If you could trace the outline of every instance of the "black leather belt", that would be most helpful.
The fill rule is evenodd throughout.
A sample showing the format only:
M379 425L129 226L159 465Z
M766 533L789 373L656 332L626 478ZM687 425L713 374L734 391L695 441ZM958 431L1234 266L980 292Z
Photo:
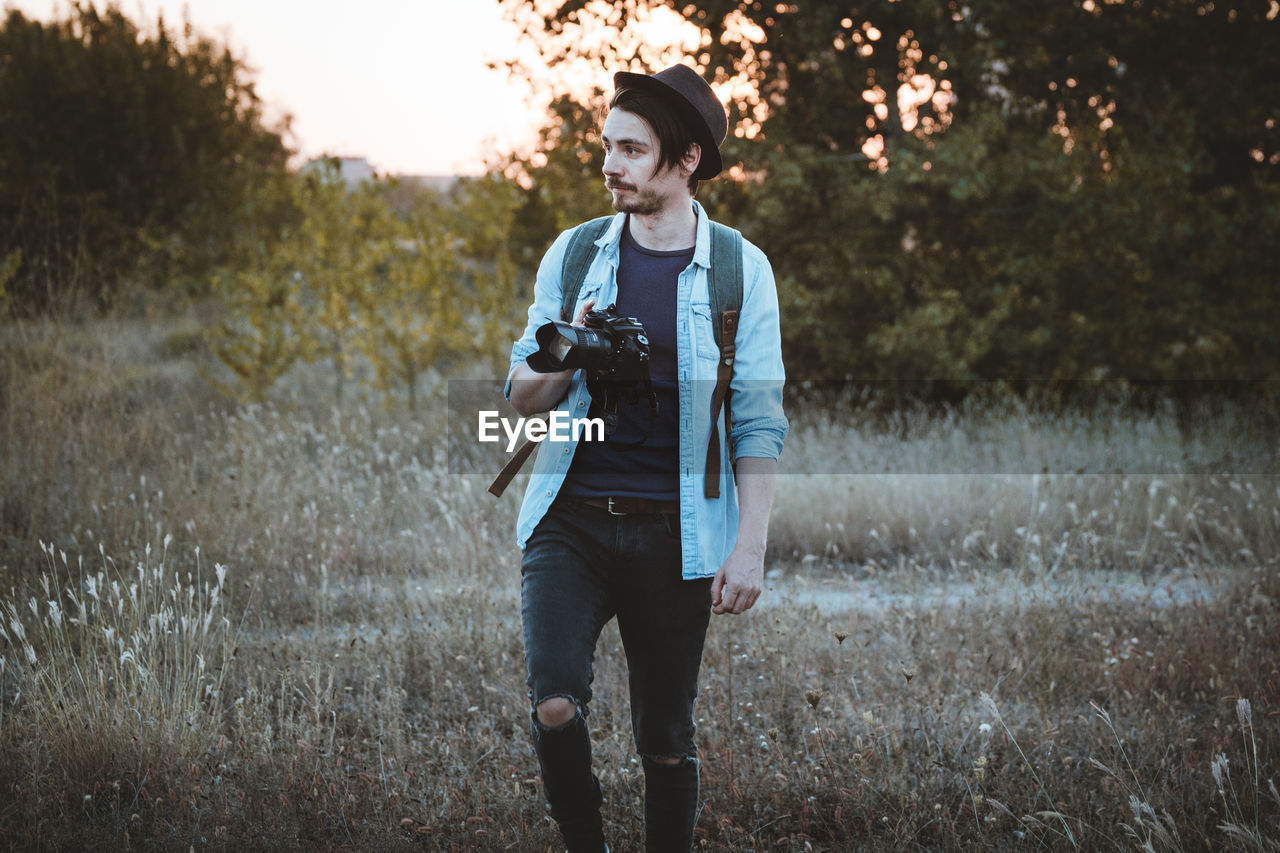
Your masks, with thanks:
M608 498L591 498L583 499L583 503L590 506L606 509L610 514L615 515L679 514L679 501L662 501L628 497L610 497Z

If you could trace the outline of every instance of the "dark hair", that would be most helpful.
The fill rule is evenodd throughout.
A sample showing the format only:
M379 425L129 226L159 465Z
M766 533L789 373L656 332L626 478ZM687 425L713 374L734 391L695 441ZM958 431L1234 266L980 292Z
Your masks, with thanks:
M646 90L634 88L623 88L616 91L609 104L610 109L620 109L644 120L652 130L657 138L659 150L658 170L669 167L677 167L690 146L697 142L692 131L681 119L674 106L657 94ZM691 175L688 184L691 193L695 193L700 182Z

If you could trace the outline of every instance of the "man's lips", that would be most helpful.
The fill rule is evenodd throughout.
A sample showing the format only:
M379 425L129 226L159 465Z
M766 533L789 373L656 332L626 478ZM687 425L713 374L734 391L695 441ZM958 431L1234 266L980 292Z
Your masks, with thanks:
M634 190L633 186L620 184L606 183L606 188L611 191L618 190Z

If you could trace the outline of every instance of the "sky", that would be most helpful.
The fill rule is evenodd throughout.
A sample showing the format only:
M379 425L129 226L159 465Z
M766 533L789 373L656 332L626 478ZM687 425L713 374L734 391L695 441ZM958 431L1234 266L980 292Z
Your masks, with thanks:
M268 116L293 115L291 145L305 156L365 156L381 174L474 174L484 171L485 154L528 143L540 121L539 112L529 106L527 86L485 66L487 61L511 58L521 52L514 24L503 21L496 0L365 0L360 4L328 0L119 0L119 6L133 21L152 23L160 12L171 30L180 29L185 8L195 29L226 43L253 69L258 92L268 106ZM3 5L40 20L66 15L63 0L0 0Z

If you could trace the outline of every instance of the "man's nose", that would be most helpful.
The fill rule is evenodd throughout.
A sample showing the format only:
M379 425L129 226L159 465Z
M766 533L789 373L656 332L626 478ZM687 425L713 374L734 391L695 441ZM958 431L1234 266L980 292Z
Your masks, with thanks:
M603 174L607 176L622 174L617 164L616 154L613 152L606 152L604 158L602 170Z

